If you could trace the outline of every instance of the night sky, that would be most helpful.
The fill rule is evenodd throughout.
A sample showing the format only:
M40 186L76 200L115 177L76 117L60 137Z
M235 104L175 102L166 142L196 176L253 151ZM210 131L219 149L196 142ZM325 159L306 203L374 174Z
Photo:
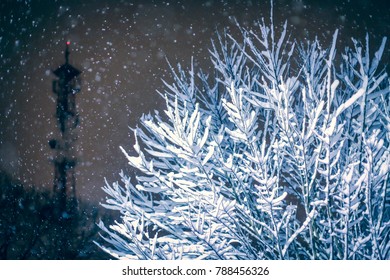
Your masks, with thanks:
M50 158L53 153L48 144L49 140L58 135L55 114L56 100L50 86L55 76L51 72L64 62L65 41L71 41L70 63L82 71L82 89L77 98L78 111L80 115L79 138L77 142L79 162L77 168L77 192L82 199L101 202L104 197L101 188L106 177L109 182L118 180L121 169L133 175L118 147L123 146L131 153L134 140L129 127L135 127L142 114L163 109L165 104L157 92L164 90L162 79L171 83L172 79L167 60L175 67L179 62L186 69L194 58L195 70L200 68L205 72L213 74L208 52L212 39L216 39L216 31L227 30L239 39L234 19L244 26L256 29L255 22L263 17L268 21L270 10L269 1L142 1L76 0L72 1L38 0L27 1L1 0L0 7L0 169L26 185L33 185L43 188L52 188L53 168ZM337 27L340 31L338 46L340 51L347 45L351 46L351 36L364 41L366 32L370 32L370 38L373 49L378 47L382 37L390 35L390 5L388 1L350 0L341 1L287 0L274 0L275 24L280 27L287 19L292 38L299 40L318 37L326 45ZM389 42L385 52L385 61L389 59Z

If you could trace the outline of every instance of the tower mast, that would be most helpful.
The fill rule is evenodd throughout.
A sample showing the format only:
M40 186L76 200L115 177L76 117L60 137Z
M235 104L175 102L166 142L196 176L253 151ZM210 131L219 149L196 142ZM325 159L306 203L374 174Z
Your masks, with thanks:
M65 48L65 63L52 72L58 78L53 81L52 88L57 97L56 113L56 117L59 130L59 137L49 141L49 145L55 152L53 161L54 167L54 175L53 198L55 215L60 218L66 218L77 208L75 168L77 164L77 159L76 155L75 144L77 137L76 129L79 123L79 117L76 108L76 94L81 90L79 76L82 72L69 64L69 50L70 42L68 41Z

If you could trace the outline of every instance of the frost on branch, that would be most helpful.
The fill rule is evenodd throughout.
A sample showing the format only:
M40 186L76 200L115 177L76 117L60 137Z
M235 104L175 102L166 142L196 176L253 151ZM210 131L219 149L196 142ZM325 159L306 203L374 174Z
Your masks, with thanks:
M104 207L120 211L121 219L113 226L100 225L104 242L98 246L116 258L143 259L390 259L390 198L389 175L390 109L389 76L379 64L386 44L386 38L372 57L369 52L368 35L364 44L352 39L353 46L338 57L336 48L337 30L329 48L322 48L319 42L292 43L287 38L286 23L278 39L273 27L262 22L258 31L242 29L243 41L239 42L227 34L218 36L211 49L211 59L218 73L215 81L203 72L196 74L192 68L187 72L182 69L173 70L174 82L161 94L166 100L165 114L146 115L141 118L139 127L133 129L136 140L133 152L122 150L130 165L139 171L135 180L121 173L122 183L105 184L104 190L109 196Z

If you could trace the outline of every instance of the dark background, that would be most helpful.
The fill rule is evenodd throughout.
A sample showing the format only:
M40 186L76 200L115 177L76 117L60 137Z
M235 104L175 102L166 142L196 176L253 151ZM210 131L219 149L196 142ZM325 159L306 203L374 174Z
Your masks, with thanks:
M132 1L86 0L62 1L46 0L18 1L0 0L0 169L24 185L33 185L37 188L52 190L53 167L49 159L53 155L47 141L57 135L55 112L55 96L51 91L52 71L64 62L63 52L66 40L71 40L70 63L82 71L82 90L77 97L78 110L81 118L78 145L80 163L77 167L77 190L81 199L95 203L104 199L101 189L106 178L111 182L119 179L118 173L123 169L131 174L124 157L119 150L120 145L131 152L134 140L129 127L135 127L141 114L163 109L165 103L155 90L164 90L162 79L172 81L166 57L173 66L180 62L183 67L188 67L193 56L196 68L213 74L208 51L217 31L227 30L236 33L234 18L243 26L251 27L263 17L269 22L270 6L268 1ZM325 47L330 40L335 29L339 29L338 51L342 51L345 45L352 46L351 37L363 40L367 31L370 35L372 50L378 47L382 37L390 34L390 10L388 1L348 0L343 1L285 0L274 0L275 25L280 27L287 19L292 38L299 40L318 37ZM385 61L388 62L389 50L387 43Z

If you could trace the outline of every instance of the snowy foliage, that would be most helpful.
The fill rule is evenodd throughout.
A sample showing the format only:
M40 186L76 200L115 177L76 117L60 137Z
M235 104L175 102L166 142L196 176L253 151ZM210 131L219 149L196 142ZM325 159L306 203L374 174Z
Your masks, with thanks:
M144 115L134 133L137 142L134 147L135 155L122 149L130 165L139 171L135 180L121 172L122 183L105 184L104 191L110 196L104 207L120 211L122 219L107 228L101 221L102 237L107 242L100 247L116 258L143 259L390 259L390 188L389 184L390 138L390 93L389 76L379 64L385 47L386 38L373 55L369 52L368 35L364 44L352 39L353 48L346 48L341 57L336 52L337 30L330 46L324 49L318 41L298 43L288 39L285 23L280 34L276 34L272 20L269 27L264 21L259 23L259 30L254 31L239 27L243 38L240 42L226 34L217 37L210 52L216 72L214 80L202 72L174 70L174 84L166 84L166 91L160 94L166 99L165 116L158 113Z

